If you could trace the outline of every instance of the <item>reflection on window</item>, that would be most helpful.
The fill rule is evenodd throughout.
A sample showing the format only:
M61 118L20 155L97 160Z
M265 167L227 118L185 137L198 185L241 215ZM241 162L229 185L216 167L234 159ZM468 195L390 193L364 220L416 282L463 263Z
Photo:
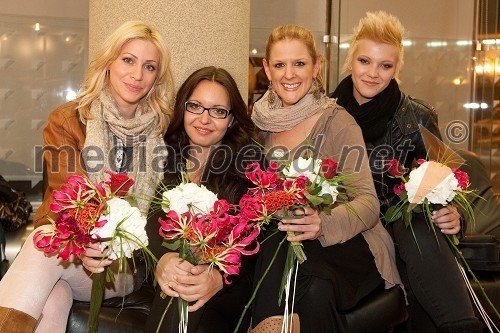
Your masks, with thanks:
M36 147L42 146L42 131L49 114L56 107L75 97L83 78L87 66L88 50L88 21L76 19L40 18L25 16L0 15L0 129L1 133L0 148L0 174L12 183L17 184L19 189L29 193L35 186L37 191L43 175L35 170L35 166L40 164L40 156L35 156Z
M497 150L500 146L500 20L498 11L500 0L477 1L476 32L473 55L472 77L473 85L471 100L470 104L480 106L470 110L473 129L470 142L472 148L481 158L490 171L495 192L500 193L500 151Z

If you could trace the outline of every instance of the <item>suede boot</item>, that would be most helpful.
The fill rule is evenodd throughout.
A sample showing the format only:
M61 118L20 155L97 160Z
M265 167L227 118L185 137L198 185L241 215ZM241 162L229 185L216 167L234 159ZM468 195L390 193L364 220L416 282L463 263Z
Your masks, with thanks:
M254 328L249 328L248 333L281 333L282 326L283 322L283 316L273 316L267 318L262 321ZM288 333L300 333L300 323L299 318L297 314L293 314L292 319L292 328L291 332L285 332Z
M483 330L483 325L481 321L476 318L471 318L469 319L465 319L443 325L437 328L437 333L481 333Z
M0 332L5 333L30 333L34 332L37 324L37 320L31 316L21 311L12 308L0 307Z

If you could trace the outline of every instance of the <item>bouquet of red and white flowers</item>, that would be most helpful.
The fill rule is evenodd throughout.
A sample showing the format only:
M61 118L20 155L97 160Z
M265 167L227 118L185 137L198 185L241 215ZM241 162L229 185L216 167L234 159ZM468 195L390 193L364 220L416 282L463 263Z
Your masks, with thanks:
M178 250L180 258L186 260L194 265L207 264L218 269L222 272L226 284L230 283L228 275L238 275L243 255L251 255L257 253L259 249L259 244L257 240L260 231L256 224L247 218L238 214L235 206L222 199L218 199L216 194L208 190L205 186L187 182L184 176L184 182L172 189L164 191L162 195L161 205L166 214L165 218L159 218L160 227L159 233L164 239L164 246L172 250ZM187 333L188 321L188 302L179 297L178 304L180 320L179 325L179 332ZM165 313L169 310L167 305ZM161 327L161 321L157 327Z
M260 229L274 221L285 219L294 219L304 217L300 213L307 206L312 207L329 215L335 202L348 202L343 183L347 177L337 173L338 163L331 159L299 158L286 165L280 172L277 162L271 162L267 169L263 171L258 162L250 163L246 169L246 176L256 187L249 189L239 202L240 214L246 218L256 222ZM281 302L283 292L288 296L290 291L293 268L297 268L296 263L303 263L307 258L303 250L302 242L289 242L283 277L279 293L279 302ZM290 321L285 318L284 323L286 331ZM257 291L256 289L249 303L253 301ZM286 235L295 235L292 231ZM275 256L269 264L273 264ZM285 317L288 312L285 308ZM285 241L286 236L280 244ZM244 312L240 319L244 317Z
M260 228L273 220L301 218L300 214L296 215L295 210L303 210L305 206L310 206L329 214L333 203L342 197L339 193L338 189L344 177L337 174L338 163L330 159L299 158L286 166L279 173L277 163L273 161L266 170L262 170L257 162L249 164L246 169L246 176L256 187L250 189L242 198L240 202L240 213L257 222ZM304 253L300 242L295 242L290 244L297 260L301 263L307 259Z
M412 228L412 213L423 214L430 229L436 234L435 226L432 220L432 212L448 205L456 205L465 215L473 226L475 222L473 208L468 200L478 196L476 192L469 189L469 177L467 173L457 168L452 169L444 164L436 161L428 161L421 159L417 161L418 167L414 169L405 178L403 166L394 158L387 165L389 174L393 177L401 179L401 183L395 185L393 190L400 200L396 205L389 207L385 214L385 220L389 223L402 219L407 227ZM465 273L464 266L477 284L478 284L483 295L499 319L499 314L470 268L460 250L457 246L459 241L456 235L445 234L445 237L454 255L470 294L478 310L489 329L493 332L493 327L498 331L494 323L489 317L472 288ZM418 247L418 240L415 239L416 245Z
M40 230L34 234L34 244L47 255L51 255L57 252L57 257L66 260L84 253L85 247L91 243L99 243L102 250L107 249L107 257L112 260L119 260L120 272L126 272L127 258L133 258L132 254L136 250L144 251L146 261L156 260L147 248L148 240L145 229L146 219L134 205L133 199L128 197L128 191L134 183L133 179L123 174L117 174L108 171L111 180L93 184L87 177L78 175L68 177L65 184L58 190L53 191L54 200L50 205L51 211L59 214L55 220L51 220L53 228ZM105 280L113 281L114 276L107 265L104 272L92 274L92 285L89 321L89 332L97 332L98 316L103 297Z
M385 219L388 223L393 222L401 218L408 227L412 228L412 213L423 213L426 221L431 229L435 232L434 225L432 222L432 212L449 204L453 204L461 209L474 225L474 212L467 195L474 195L473 191L469 190L469 177L467 173L459 169L452 170L451 168L441 163L434 161L428 161L421 159L417 161L418 167L412 170L406 179L404 174L404 170L403 166L399 164L398 160L394 159L387 164L389 176L401 179L401 183L395 185L393 191L400 197L400 201L396 205L389 207L385 214ZM454 234L450 239L455 245L459 243L457 238Z

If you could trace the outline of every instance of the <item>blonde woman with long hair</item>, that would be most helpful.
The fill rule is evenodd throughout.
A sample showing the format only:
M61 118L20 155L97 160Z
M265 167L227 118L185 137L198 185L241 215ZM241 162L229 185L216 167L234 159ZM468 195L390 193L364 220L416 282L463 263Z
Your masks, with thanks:
M139 208L145 215L149 207L148 198L162 179L166 152L163 136L171 119L174 87L170 66L170 57L162 37L156 29L141 21L130 21L123 24L106 39L90 64L79 95L75 100L62 105L51 113L44 131L44 162L46 187L42 204L35 217L35 229L30 235L6 275L0 282L0 332L33 332L36 326L36 332L65 332L68 315L73 299L89 301L91 288L90 274L103 271L103 266L109 265L115 273L118 269L117 262L101 257L105 256L96 245L89 246L81 256L65 262L55 256L46 256L33 245L33 234L42 228L53 228L48 224L50 215L49 205L53 198L52 191L59 188L70 175L86 175L96 183L106 179L105 170L127 174L136 180L131 192L141 199L138 203ZM105 298L116 296L132 292L134 288L133 274L129 272L116 280L116 289L105 289Z

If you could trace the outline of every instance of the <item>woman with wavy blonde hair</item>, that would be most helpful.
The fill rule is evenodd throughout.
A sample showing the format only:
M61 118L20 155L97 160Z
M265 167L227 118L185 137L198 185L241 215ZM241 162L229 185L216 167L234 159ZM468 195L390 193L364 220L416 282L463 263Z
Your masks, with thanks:
M146 97L150 103L150 107L159 117L159 125L157 129L160 133L165 133L172 113L171 111L174 101L174 84L170 66L170 56L163 37L157 30L140 21L130 21L118 28L104 43L107 47L103 47L99 49L94 59L91 63L89 67L78 98L78 107L82 120L90 117L89 113L90 105L109 84L108 67L118 56L123 45L130 40L136 39L149 40L158 49L160 56L155 82L149 91Z
M148 24L138 21L130 21L123 24L106 39L90 64L79 95L76 99L60 106L51 113L44 131L44 181L46 186L42 204L35 215L35 229L29 236L16 259L0 283L0 332L33 332L36 327L37 332L65 332L68 315L73 299L86 301L90 299L91 284L90 274L100 272L108 265L117 275L119 262L106 259L106 251L100 251L98 244L91 244L79 258L63 261L53 256L46 256L33 245L33 235L41 229L53 228L49 217L55 218L48 207L53 200L52 191L61 187L70 175L87 175L95 184L106 179L106 171L110 170L119 173L126 173L135 180L132 192L138 199L138 207L145 215L149 207L149 198L163 177L164 166L166 159L166 148L163 137L171 119L174 89L170 66L170 57L160 33ZM106 288L104 298L131 293L135 289L132 268L115 280L115 288Z

